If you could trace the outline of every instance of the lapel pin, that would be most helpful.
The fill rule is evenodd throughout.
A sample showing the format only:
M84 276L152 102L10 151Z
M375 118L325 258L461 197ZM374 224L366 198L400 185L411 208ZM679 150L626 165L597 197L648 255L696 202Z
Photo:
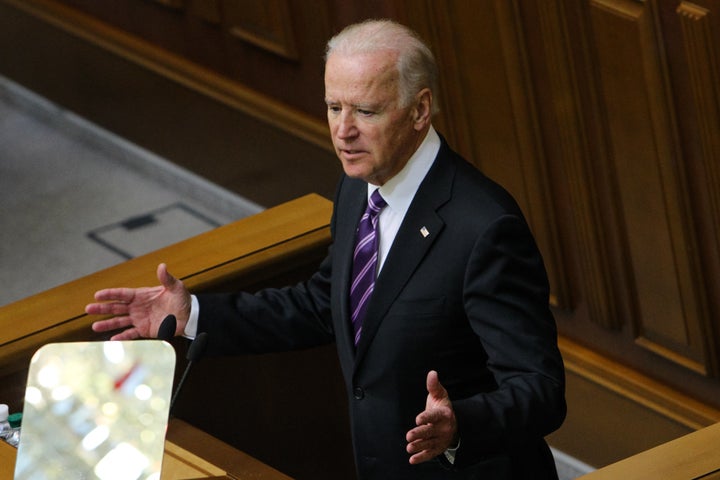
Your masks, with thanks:
M421 233L423 237L427 237L430 233L424 225L420 230L420 234Z

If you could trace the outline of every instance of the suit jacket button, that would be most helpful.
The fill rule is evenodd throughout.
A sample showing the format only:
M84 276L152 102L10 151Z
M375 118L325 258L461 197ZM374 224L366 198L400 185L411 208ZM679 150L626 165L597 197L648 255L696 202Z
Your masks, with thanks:
M364 392L363 388L359 387L355 387L354 390L354 398L358 400L360 400L364 398Z

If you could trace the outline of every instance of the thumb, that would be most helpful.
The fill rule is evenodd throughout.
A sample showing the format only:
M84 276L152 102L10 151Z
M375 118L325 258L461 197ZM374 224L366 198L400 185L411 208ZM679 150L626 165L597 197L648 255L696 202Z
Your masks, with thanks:
M178 281L174 276L170 274L165 263L162 263L158 265L156 274L158 279L162 286L168 290L172 290L176 285Z
M426 387L430 397L437 401L442 399L448 396L447 392L440 382L439 377L437 372L433 370L428 372L426 383Z

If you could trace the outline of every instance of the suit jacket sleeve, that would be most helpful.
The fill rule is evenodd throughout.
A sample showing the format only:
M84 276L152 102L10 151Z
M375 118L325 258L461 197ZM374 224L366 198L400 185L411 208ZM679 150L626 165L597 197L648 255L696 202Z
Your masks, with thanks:
M548 306L548 291L547 278L542 260L524 220L513 215L506 215L497 219L477 241L470 257L465 275L464 306L472 328L480 340L487 354L487 367L492 373L498 387L492 391L453 401L462 443L455 461L455 467L476 463L494 451L526 450L534 442L558 428L564 419L566 411L564 396L564 371L562 359L557 346L557 333L555 323Z
M244 353L262 353L293 350L326 344L334 341L330 311L330 293L331 255L328 255L314 275L308 280L291 287L263 289L255 294L245 292L221 294L197 294L200 307L198 332L208 332L208 344L207 351L209 355L230 355Z

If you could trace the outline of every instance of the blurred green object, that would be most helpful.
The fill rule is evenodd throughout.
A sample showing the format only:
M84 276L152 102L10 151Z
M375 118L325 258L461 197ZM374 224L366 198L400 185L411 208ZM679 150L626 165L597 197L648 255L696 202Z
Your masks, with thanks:
M12 428L17 428L21 427L22 419L22 413L18 412L19 413L14 413L9 415L8 420Z

